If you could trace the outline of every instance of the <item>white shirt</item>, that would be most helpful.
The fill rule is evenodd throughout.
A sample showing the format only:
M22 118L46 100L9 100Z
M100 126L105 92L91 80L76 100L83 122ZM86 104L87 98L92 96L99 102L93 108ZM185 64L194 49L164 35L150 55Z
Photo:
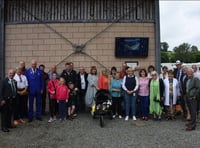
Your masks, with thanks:
M17 81L17 87L18 89L22 89L28 86L28 82L26 76L24 75L20 75L20 76L17 74L16 73L13 79ZM21 77L21 78L20 79L20 77Z
M200 72L198 71L197 71L193 73L193 76L199 79L200 81Z
M84 74L80 74L81 80L81 89L84 89L82 90L86 89L86 84L84 76Z

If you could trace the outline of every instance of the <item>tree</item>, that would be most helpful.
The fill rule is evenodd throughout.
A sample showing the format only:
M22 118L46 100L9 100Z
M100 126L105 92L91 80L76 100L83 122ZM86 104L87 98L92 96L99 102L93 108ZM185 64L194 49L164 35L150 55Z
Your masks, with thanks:
M174 47L173 52L174 50L175 56L176 58L184 62L190 62L190 57L188 56L191 48L191 45L187 43L184 43L178 46L179 47Z
M191 52L197 52L198 51L198 47L194 45L191 47Z
M164 52L168 51L169 46L167 42L161 42L160 47L161 45L161 51L166 51Z

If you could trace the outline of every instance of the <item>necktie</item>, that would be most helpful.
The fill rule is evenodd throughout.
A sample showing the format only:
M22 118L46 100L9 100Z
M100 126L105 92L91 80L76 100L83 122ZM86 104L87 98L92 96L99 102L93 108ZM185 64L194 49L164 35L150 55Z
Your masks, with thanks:
M16 92L15 85L13 80L11 80L11 84L12 92L13 96L16 96Z

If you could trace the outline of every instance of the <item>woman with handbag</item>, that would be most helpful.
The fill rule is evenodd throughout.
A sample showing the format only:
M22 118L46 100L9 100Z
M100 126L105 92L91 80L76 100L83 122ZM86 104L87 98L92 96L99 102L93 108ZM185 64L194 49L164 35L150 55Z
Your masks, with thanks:
M154 70L151 74L151 78L152 77L149 82L150 93L149 97L150 95L150 114L153 114L153 119L155 120L159 120L160 122L161 118L162 112L161 102L163 101L164 97L163 98L164 87L163 80L161 79L159 79L158 73L155 71Z
M49 120L47 121L50 123L56 120L56 110L57 106L56 93L56 89L59 84L59 80L57 80L57 73L55 72L53 73L52 74L52 80L49 81L47 87L47 91L49 92L50 96L50 112L51 116Z

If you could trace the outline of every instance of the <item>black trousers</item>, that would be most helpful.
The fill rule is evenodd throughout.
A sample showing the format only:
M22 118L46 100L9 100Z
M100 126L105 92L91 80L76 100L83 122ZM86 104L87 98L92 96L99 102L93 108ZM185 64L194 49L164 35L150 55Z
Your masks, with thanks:
M85 110L85 100L86 90L80 90L78 95L77 102L77 107L76 105L77 111L82 112L86 111Z
M45 114L46 106L46 91L43 91L43 94L41 95L42 103L42 114Z
M19 118L20 118L24 119L22 118L26 117L27 113L27 95L18 95L19 103Z
M116 115L114 114L122 115L122 106L121 105L122 101L122 97L112 97L112 106L113 114Z
M57 110L57 105L58 107L57 100L55 99L51 99L49 100L50 102L50 114L52 118L55 116L56 116Z
M194 128L196 127L196 117L197 113L196 115L197 111L197 100L195 99L189 99L189 97L187 101L188 103L188 107L190 111L191 117L191 121L189 123L189 127Z
M1 126L2 130L4 128L9 128L10 125L11 127L11 118L10 114L11 110L11 106L10 101L6 101L6 105L5 103L1 108Z

